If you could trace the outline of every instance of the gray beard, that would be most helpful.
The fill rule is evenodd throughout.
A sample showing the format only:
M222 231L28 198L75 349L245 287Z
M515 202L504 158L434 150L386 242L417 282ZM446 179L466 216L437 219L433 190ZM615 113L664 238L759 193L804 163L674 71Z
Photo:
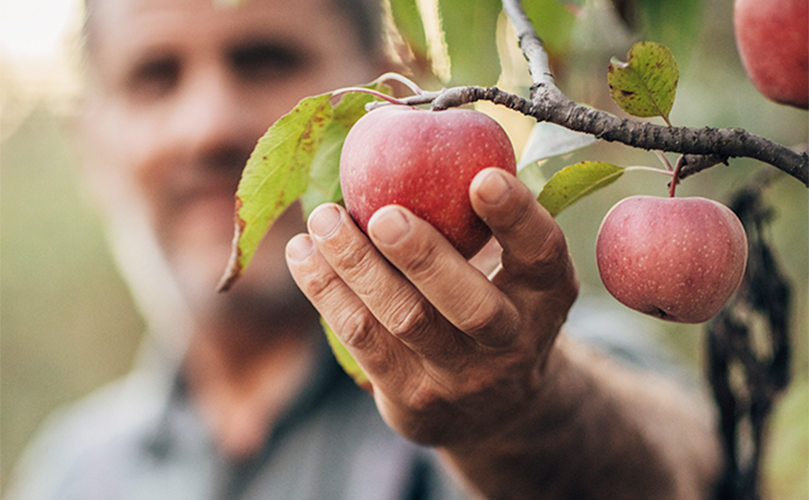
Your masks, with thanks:
M118 268L128 286L135 305L146 322L148 335L172 356L179 359L184 356L196 325L212 326L210 322L216 322L225 335L236 330L256 335L272 335L277 331L314 330L318 323L318 314L291 278L286 268L266 270L252 268L226 293L216 293L215 287L218 276L200 276L198 270L209 266L190 264L187 269L181 269L181 265L174 265L163 250L147 216L148 211L129 200L105 212L107 237ZM223 258L221 271L225 269L228 260Z

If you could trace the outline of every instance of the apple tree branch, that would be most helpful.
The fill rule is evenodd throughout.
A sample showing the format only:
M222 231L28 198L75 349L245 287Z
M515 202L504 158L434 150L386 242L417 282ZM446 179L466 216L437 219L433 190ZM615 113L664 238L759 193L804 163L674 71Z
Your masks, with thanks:
M798 152L738 128L729 129L673 127L621 118L606 112L578 104L567 98L556 86L542 41L535 31L519 0L503 0L504 9L515 28L520 47L528 63L533 82L529 100L494 87L488 88L473 86L456 87L434 92L426 92L402 100L409 104L431 104L433 109L444 109L486 99L542 121L548 121L572 130L589 134L606 141L617 142L636 148L680 153L684 155L678 179L684 178L706 168L722 163L733 157L748 157L767 163L798 179L809 188L809 156L805 151Z

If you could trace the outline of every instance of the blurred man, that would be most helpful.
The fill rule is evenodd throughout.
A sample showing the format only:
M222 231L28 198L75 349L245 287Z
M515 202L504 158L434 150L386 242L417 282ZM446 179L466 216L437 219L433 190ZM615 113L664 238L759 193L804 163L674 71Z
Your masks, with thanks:
M371 80L389 67L379 44L379 10L363 0L247 0L231 7L208 0L107 0L88 3L87 36L88 82L82 122L87 175L115 233L135 242L138 259L154 257L149 248L160 248L158 266L149 270L152 288L141 286L144 270L127 271L141 299L181 322L154 321L154 338L185 338L180 357L160 345L132 375L51 420L24 458L11 499L225 498L334 499L539 498L707 498L718 466L717 448L707 407L660 378L625 369L559 334L579 288L561 230L517 179L490 169L478 175L469 191L474 208L492 229L502 249L501 268L491 281L454 251L430 226L400 207L385 207L370 221L367 238L337 204L318 207L305 227L297 205L276 222L245 275L226 295L214 292L231 247L233 198L243 165L257 140L268 126L305 96ZM371 379L370 394L362 391L336 366L323 340L318 311L327 319ZM176 286L178 303L167 288Z

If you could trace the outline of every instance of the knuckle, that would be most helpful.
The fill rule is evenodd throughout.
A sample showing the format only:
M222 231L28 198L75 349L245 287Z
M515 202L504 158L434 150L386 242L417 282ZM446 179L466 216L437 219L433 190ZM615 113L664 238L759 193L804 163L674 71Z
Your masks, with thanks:
M439 392L433 383L422 383L415 384L404 394L403 401L404 405L411 411L420 415L429 415L434 414L441 408L446 406L450 403L443 393Z
M340 278L332 272L312 272L303 276L301 286L306 294L309 296L314 303L319 303L325 298L329 296L340 286L341 282Z
M373 261L373 250L371 246L367 244L356 244L341 246L336 248L336 262L341 272L347 277L357 276L366 273L371 266Z
M366 309L360 308L350 313L341 320L339 330L339 337L345 346L361 350L367 349L373 342L373 332L376 325L376 320Z
M404 263L402 271L414 279L419 279L432 276L434 272L440 253L434 245L427 245L408 255L408 260Z
M466 309L470 311L469 315L463 318L459 323L458 328L473 337L477 337L486 332L492 330L494 326L502 326L498 320L501 316L502 306L501 301L491 297L483 297Z
M446 404L446 401L433 391L419 390L410 394L406 402L407 406L415 413L425 415L430 415L436 413L436 408Z
M527 274L533 278L540 278L552 280L561 276L568 271L571 266L569 256L566 238L558 226L554 226L551 230L547 232L541 242L528 248L522 248L519 253L513 250L504 252L503 260L514 260L521 264L527 270Z
M540 252L538 260L542 262L552 261L556 261L566 256L568 252L567 242L565 237L561 230L558 226L554 226L554 228L549 232L545 241L541 247L542 251Z
M510 232L523 230L528 226L532 225L532 216L536 209L533 205L537 203L534 198L525 188L527 195L512 197L512 203L506 204L500 213L490 221L488 219L486 223L493 223L502 231Z
M389 331L396 337L406 343L411 343L423 340L426 335L429 335L431 328L435 322L435 311L422 296L414 303L403 301L409 306L405 308L401 308L393 313L390 320Z
M557 225L550 233L538 250L531 263L531 267L540 275L549 275L558 276L568 271L570 261L566 239Z

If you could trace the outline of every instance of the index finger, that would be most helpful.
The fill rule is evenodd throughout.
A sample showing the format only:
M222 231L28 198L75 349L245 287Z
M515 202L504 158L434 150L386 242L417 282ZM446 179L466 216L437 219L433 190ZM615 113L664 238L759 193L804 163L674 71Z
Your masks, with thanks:
M565 236L553 217L537 202L528 188L515 177L495 168L490 168L482 171L474 178L470 186L470 200L475 211L487 224L503 248L501 260L502 268L493 281L506 290L523 286L548 296L538 302L535 297L528 298L548 309L547 300L566 313L578 294L578 282L575 269L568 252Z

